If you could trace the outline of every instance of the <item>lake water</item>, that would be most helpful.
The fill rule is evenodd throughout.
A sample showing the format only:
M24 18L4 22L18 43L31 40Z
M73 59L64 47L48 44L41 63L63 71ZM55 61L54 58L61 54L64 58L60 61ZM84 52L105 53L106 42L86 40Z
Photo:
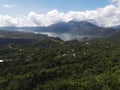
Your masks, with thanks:
M92 36L82 35L77 35L66 33L59 33L45 32L34 32L37 34L42 34L47 35L51 37L58 37L63 40L66 41L76 39L81 39L86 37L90 37Z

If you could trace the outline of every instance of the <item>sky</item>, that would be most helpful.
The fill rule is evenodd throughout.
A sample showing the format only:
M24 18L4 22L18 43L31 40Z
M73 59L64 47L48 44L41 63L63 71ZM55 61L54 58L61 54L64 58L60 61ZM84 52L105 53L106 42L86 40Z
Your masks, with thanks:
M48 26L55 23L65 21L63 22L67 22L71 20L84 21L88 21L92 23L99 25L97 26L109 27L113 26L120 25L120 0L0 0L0 26L16 26L20 27L27 26Z

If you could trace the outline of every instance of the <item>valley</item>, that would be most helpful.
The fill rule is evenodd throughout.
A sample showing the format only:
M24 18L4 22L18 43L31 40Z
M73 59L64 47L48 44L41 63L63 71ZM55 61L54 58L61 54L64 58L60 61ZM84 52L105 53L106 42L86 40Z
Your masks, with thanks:
M120 65L120 59L119 61L120 55L120 39L118 39L120 36L119 29L118 32L110 33L108 33L108 31L106 36L90 38L87 36L80 40L76 35L76 37L70 36L70 39L66 41L65 39L61 40L62 39L58 38L56 34L50 35L45 35L48 33L42 33L38 34L30 32L12 31L2 31L1 29L0 34L1 35L0 42L0 60L1 58L0 67L0 90L118 90L120 89L119 84L120 86L120 71L119 73ZM63 38L64 34L63 37L61 34L61 38ZM51 37L48 36L53 36Z
M120 90L120 0L1 0L0 3L0 90Z
M78 39L82 39L86 37L99 37L97 38L101 37L105 37L109 36L109 35L120 31L120 29L110 28L100 27L89 22L85 21L72 21L74 20L67 22L60 22L46 27L40 26L42 27L38 26L40 27L1 27L0 29L6 31L12 32L13 30L14 32L18 31L24 34L24 32L34 34L42 34L47 35L51 37L58 37L63 40L66 41L77 39L80 40ZM17 33L16 34L17 36Z

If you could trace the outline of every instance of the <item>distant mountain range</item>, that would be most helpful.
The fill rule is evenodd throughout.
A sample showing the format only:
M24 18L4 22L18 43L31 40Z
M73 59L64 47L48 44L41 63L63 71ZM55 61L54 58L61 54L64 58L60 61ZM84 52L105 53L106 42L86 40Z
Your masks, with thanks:
M111 27L115 29L120 29L120 25L117 26Z
M65 23L67 22L61 22L51 25L47 27L42 27L44 26L38 27L12 27L14 26L10 27L0 27L0 29L5 30L19 31L34 32L45 32L60 33L68 33L76 35L83 35L98 36L106 36L118 31L119 31L118 29L114 28L105 28L97 26L89 22L83 21L68 21L70 22Z

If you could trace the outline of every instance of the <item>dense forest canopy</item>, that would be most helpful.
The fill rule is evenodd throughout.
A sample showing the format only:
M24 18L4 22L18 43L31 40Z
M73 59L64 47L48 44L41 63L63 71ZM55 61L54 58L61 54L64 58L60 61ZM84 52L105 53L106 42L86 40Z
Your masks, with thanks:
M120 59L119 61L120 55L120 40L115 38L120 35L113 36L106 38L95 38L93 39L80 41L76 40L67 41L63 41L58 38L51 38L43 35L41 39L27 39L27 41L22 39L25 43L21 43L21 39L17 39L17 43L15 39L7 40L9 38L6 38L6 41L11 41L0 47L0 59L4 61L0 63L0 90L120 90Z

